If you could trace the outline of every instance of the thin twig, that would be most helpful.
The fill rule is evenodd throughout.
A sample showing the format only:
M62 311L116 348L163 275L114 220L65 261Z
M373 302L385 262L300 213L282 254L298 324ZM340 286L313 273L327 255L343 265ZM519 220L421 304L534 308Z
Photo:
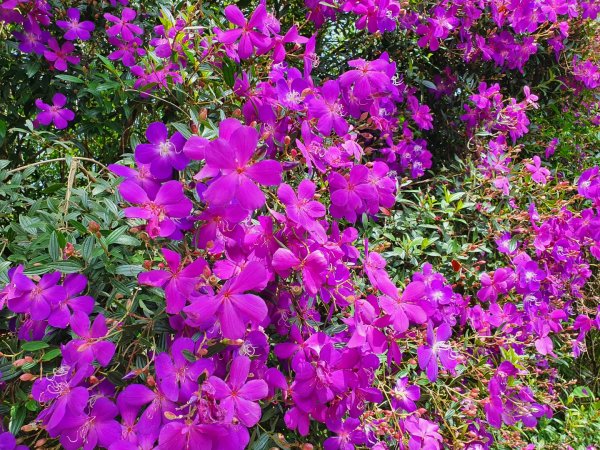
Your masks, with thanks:
M65 217L68 212L70 199L75 179L76 172L78 167L79 163L76 159L71 160L69 172L67 180L67 188L65 197L64 212Z
M22 171L28 168L50 163L62 161L67 161L67 157L62 157L60 158L55 158L47 160L35 162L24 166L18 167L7 172L10 174ZM75 156L70 158L73 160L79 160L91 162L97 164L103 168L103 169L108 171L108 168L103 164L98 161L91 158L83 157L79 157Z

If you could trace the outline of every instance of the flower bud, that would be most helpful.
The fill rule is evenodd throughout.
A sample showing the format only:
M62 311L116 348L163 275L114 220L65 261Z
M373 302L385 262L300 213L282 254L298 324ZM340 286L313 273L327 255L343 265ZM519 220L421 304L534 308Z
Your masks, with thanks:
M90 221L87 228L89 232L95 234L99 232L100 230L100 226L97 222L93 221Z
M30 373L23 373L19 378L20 380L25 382L27 381L31 381L36 378L36 376Z

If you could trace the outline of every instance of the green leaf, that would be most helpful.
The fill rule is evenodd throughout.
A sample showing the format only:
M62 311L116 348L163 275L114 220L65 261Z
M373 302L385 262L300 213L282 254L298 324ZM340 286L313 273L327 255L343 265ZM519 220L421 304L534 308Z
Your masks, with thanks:
M112 231L105 239L106 244L109 245L114 244L118 239L121 236L128 230L128 226L122 226Z
M49 344L43 341L29 341L31 342L26 342L21 345L21 349L25 351L37 351L49 347Z
M20 430L24 423L26 415L26 408L21 403L16 405L12 405L10 410L10 414L9 431L14 435L18 434Z
M53 261L57 261L61 258L62 254L58 238L56 231L53 231L50 237L48 249L49 254Z
M61 350L57 348L55 348L50 350L43 355L42 360L43 361L45 362L50 361L61 355Z
M81 271L83 268L80 263L73 260L69 260L65 261L62 261L49 263L48 266L50 269L59 271L64 274L76 273Z
M129 276L136 276L144 270L142 266L140 265L121 265L116 268L115 274L116 273L117 274Z
M85 82L84 81L74 76L70 75L62 74L58 74L60 75L56 75L56 78L66 81L79 84L83 84Z
M183 352L182 353L186 360L187 360L192 363L197 361L197 357L191 352L188 350L183 350Z

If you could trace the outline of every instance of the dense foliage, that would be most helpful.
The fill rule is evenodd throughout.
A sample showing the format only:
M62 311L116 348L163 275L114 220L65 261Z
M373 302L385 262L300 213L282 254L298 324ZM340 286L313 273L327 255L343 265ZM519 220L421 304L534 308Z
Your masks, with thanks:
M477 0L410 2L373 0L237 3L93 1L4 0L0 5L0 93L0 237L2 269L0 367L3 386L0 448L219 449L299 449L584 448L598 444L600 411L597 363L600 238L600 117L597 0Z

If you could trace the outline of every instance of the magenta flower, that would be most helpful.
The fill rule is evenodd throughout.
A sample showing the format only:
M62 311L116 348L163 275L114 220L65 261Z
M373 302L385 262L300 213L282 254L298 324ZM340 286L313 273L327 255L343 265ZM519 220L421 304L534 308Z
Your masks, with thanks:
M208 265L204 259L199 258L186 266L181 265L181 258L179 254L167 248L163 248L162 252L167 263L168 270L154 270L138 274L138 281L140 284L164 288L166 299L166 312L170 314L178 314L183 308L187 299L195 287Z
M452 336L452 331L450 327L447 323L443 323L434 331L433 326L429 323L427 331L427 346L420 346L417 350L418 362L421 369L426 371L427 376L432 383L438 378L438 359L446 369L453 371L458 363L455 352L447 341Z
M61 20L56 20L56 25L66 31L64 35L64 38L70 41L78 39L84 41L90 39L91 33L95 28L94 22L86 21L80 22L80 11L76 8L69 8L67 11L67 16L69 20L65 21Z
M192 202L184 195L183 188L180 182L174 180L165 182L153 198L140 186L134 182L127 180L120 184L119 191L125 200L131 203L141 205L137 207L129 207L125 209L125 216L129 218L139 218L148 220L146 230L151 237L161 236L162 237L168 237L175 234L178 230L178 226L173 219L179 219L187 217L191 211L193 206Z
M36 119L40 124L48 126L52 123L58 129L63 129L68 126L68 122L73 120L75 116L74 112L67 108L64 108L67 99L63 94L57 93L52 98L53 106L49 105L41 101L41 99L36 99L35 103L37 107L41 112L37 115Z
M86 288L87 280L85 276L80 274L68 274L64 281L63 285L66 295L64 298L58 297L53 300L51 305L52 309L48 317L48 322L51 326L59 328L66 328L70 322L72 312L79 311L88 315L93 311L94 303L94 299L90 296L82 296L76 295L81 293Z
M192 363L186 359L183 353L185 351L194 354L194 342L189 338L178 338L173 343L170 350L171 356L167 353L161 353L156 357L155 364L155 368L158 381L161 390L168 399L176 402L179 400L186 402L198 389L198 384L197 379L203 371L212 372L213 368L213 362L208 359L203 359Z
M264 160L253 163L251 160L254 154L258 141L258 133L254 128L241 125L236 120L227 124L228 130L224 133L220 133L221 137L206 146L206 160L208 168L220 170L221 175L210 184L204 195L208 202L215 205L229 205L235 198L243 208L250 210L254 210L263 206L265 202L265 196L255 183L266 185L275 186L281 183L282 168L280 162L273 160Z
M89 393L86 387L80 385L84 379L92 374L94 369L92 365L87 363L78 368L72 368L63 361L63 365L58 368L53 375L37 379L33 384L31 394L36 401L48 405L38 418L43 422L51 435L56 435L64 426L63 418L70 417L82 415L89 398ZM70 362L67 354L67 361Z
M578 181L578 193L582 196L589 199L600 199L600 169L597 165L584 171L581 175Z
M26 20L23 26L23 32L14 32L14 36L20 41L19 50L25 53L35 53L38 55L43 55L46 48L45 44L50 37L50 33L41 30L38 23L34 20Z
M308 39L304 37L299 35L298 30L296 25L293 25L287 32L284 36L275 36L272 41L273 49L273 61L275 64L280 63L285 60L286 55L285 44L290 43L302 44L306 43Z
M427 319L427 314L419 304L424 298L426 291L426 287L422 282L416 281L408 284L400 297L395 286L386 284L379 287L383 289L384 295L379 298L379 302L384 312L389 315L390 322L395 330L400 333L404 332L408 329L410 322L417 324L424 323Z
M409 416L404 423L404 427L410 436L408 449L418 449L437 450L442 448L443 437L439 433L439 428L437 424L424 419L413 416Z
M298 196L288 184L281 184L278 190L278 195L280 199L286 207L286 213L289 219L309 230L313 227L316 220L326 214L325 206L320 202L313 200L315 194L316 188L315 184L307 179L301 181L298 187Z
M304 286L309 294L314 296L325 281L325 272L328 266L328 262L323 253L319 250L309 253L305 258L301 259L289 250L281 248L274 253L271 263L275 271L280 275L287 278L290 274L292 270L301 272Z
M530 163L525 164L526 169L531 173L532 180L537 183L543 185L547 183L547 180L550 175L550 171L547 169L541 166L541 160L539 156L535 155L533 158L533 164L528 164Z
M111 360L116 348L114 343L102 339L108 334L108 329L106 325L106 320L104 316L99 314L90 327L90 319L88 315L80 311L75 311L71 318L71 327L74 333L84 339L77 339L69 342L68 346L72 346L76 348L81 358L95 359L101 366L106 366Z
M268 310L264 300L256 295L246 293L247 291L264 288L267 277L267 273L261 263L251 262L236 276L228 280L216 295L201 295L194 297L194 301L188 306L184 308L184 312L193 318L205 320L214 316L218 318L223 336L232 339L242 338L246 331L246 325L250 323L255 326L260 324L266 318Z
M38 284L35 283L20 271L16 271L13 275L11 281L15 286L17 293L14 297L8 300L8 306L11 311L19 313L30 313L32 320L44 320L50 315L52 303L64 301L67 295L64 287L57 285L61 276L60 272L56 272L44 275L41 279Z
M308 109L310 117L318 119L317 126L318 130L325 136L330 135L332 129L340 136L345 135L348 130L348 124L343 117L343 108L340 102L340 88L337 80L331 80L324 83L320 91L321 95L310 100Z
M28 450L28 447L24 445L17 445L16 438L12 433L8 432L0 433L0 449L5 450Z
M94 403L89 415L71 416L64 417L64 430L60 436L60 441L66 450L75 450L77 449L90 450L100 447L107 447L114 442L119 440L121 436L121 426L115 419L118 413L118 409L111 401L104 397L100 397Z
M494 272L492 276L485 272L480 275L481 288L477 293L477 297L482 301L486 301L495 302L500 294L505 294L511 289L514 284L513 277L513 271L509 268L499 268Z
M106 32L109 37L120 35L124 41L131 41L137 35L142 34L143 29L136 25L130 22L136 18L137 12L130 8L123 8L121 19L120 18L108 13L104 14L104 17L110 22L115 23L107 29Z
M224 10L225 15L229 21L238 27L230 30L222 31L217 29L217 37L220 42L227 45L231 45L239 39L238 48L238 54L241 59L246 59L252 56L255 51L262 52L271 45L271 41L267 35L263 33L267 16L267 12L264 3L261 3L254 12L248 21L238 7L234 5L227 6Z
M136 37L128 41L125 41L116 37L109 37L109 43L118 49L108 54L108 59L113 60L121 60L126 67L130 67L136 65L136 56L142 56L146 54L146 50L141 47L143 43L140 38Z
M361 100L365 100L371 95L381 92L385 92L390 84L390 78L385 72L390 63L384 59L380 58L372 61L367 61L361 58L347 62L349 66L354 68L343 73L340 77L340 84L343 88L347 88L354 84L354 94Z
M378 193L376 188L370 183L369 176L369 169L363 165L354 165L346 177L336 172L332 172L329 176L329 185L331 196L331 204L330 211L333 216L337 218L344 217L351 222L356 221L357 214L365 210L363 203L378 202Z
M268 385L264 380L260 379L247 381L250 368L250 359L245 356L236 356L231 364L228 381L227 384L220 378L213 376L209 378L209 382L215 389L215 398L220 401L220 405L225 411L225 421L230 422L235 418L242 424L247 427L251 427L257 424L261 416L261 410L260 405L256 402L264 398L268 395Z
M162 179L171 177L173 169L178 170L184 170L189 162L189 160L183 152L183 148L186 141L182 134L176 131L169 140L167 126L161 122L153 122L148 127L146 131L146 136L150 143L138 144L135 149L135 157L141 163L150 165L151 173L157 178Z
M398 379L392 392L391 404L394 409L402 409L410 413L416 411L417 407L415 403L420 397L420 388L416 385L409 385L408 381L408 377L403 377Z
M141 407L147 405L140 417L137 426L141 431L137 438L144 439L144 436L154 436L153 443L160 430L168 421L165 413L175 414L177 410L177 404L168 399L166 395L161 391L159 387L155 390L151 390L146 386L138 384L130 384L118 396L117 403L122 414L122 417L136 414L136 418Z
M68 63L75 64L79 64L80 58L71 54L75 49L74 45L70 42L66 42L61 46L56 39L52 38L48 42L48 49L44 51L44 57L49 61L50 61L55 69L61 71L67 71Z
M366 443L366 437L364 432L360 429L361 423L359 419L349 417L343 422L340 420L336 421L332 424L328 424L329 430L337 434L337 436L327 438L323 443L323 450L351 450L360 445Z
M521 291L528 292L535 292L539 290L541 286L541 282L545 279L547 275L545 271L540 269L538 265L535 261L528 261L522 263L517 266L517 284Z

